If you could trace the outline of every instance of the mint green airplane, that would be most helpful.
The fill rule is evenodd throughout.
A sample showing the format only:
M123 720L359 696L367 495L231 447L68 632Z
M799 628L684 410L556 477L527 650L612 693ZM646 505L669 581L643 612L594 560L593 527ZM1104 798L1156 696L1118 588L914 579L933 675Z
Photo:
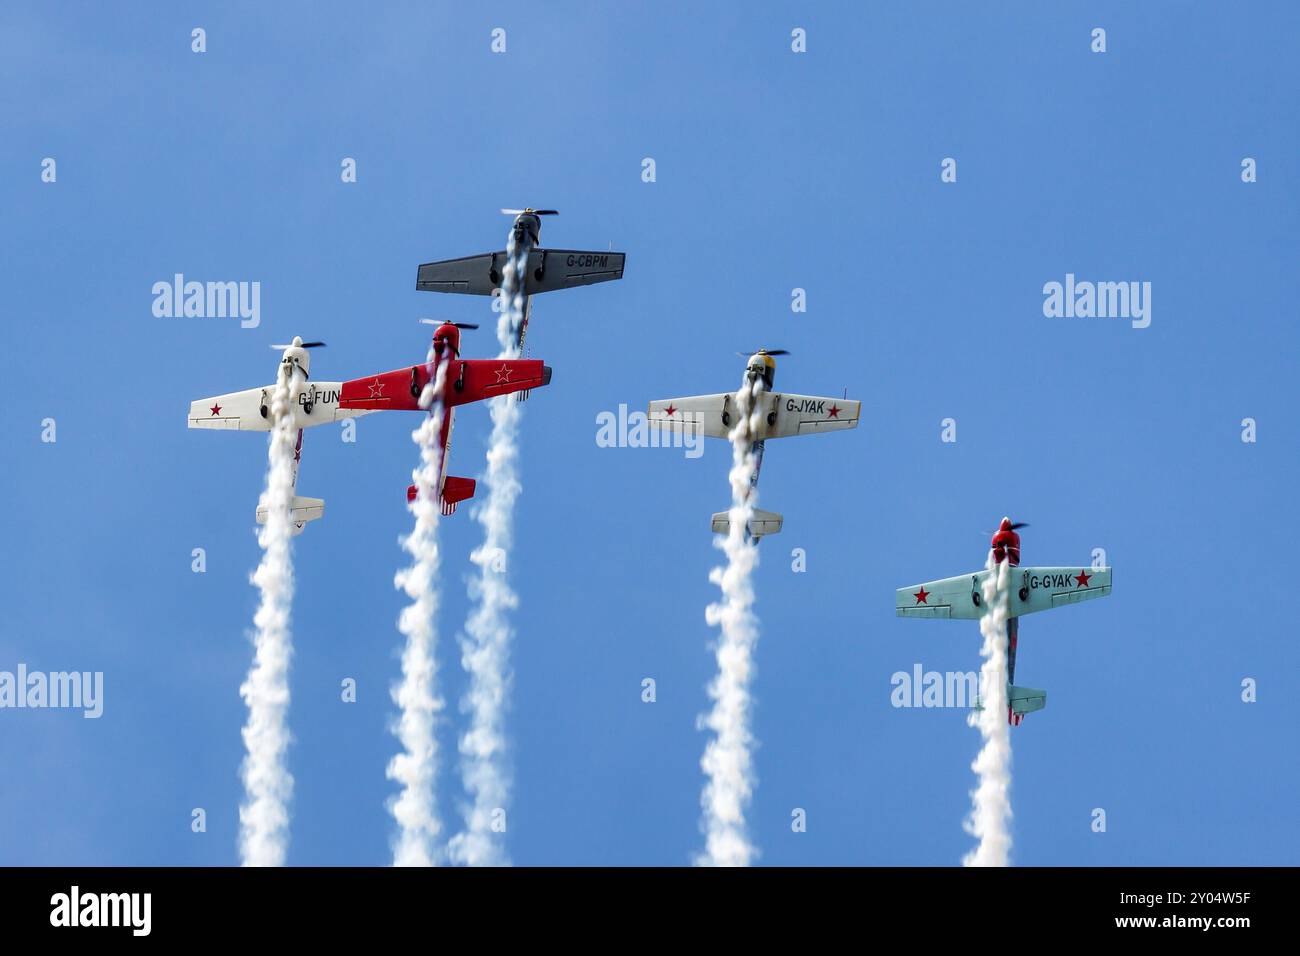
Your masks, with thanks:
M1025 525L1004 517L991 543L995 564L1007 562L1011 569L1011 592L1009 596L1007 697L1009 723L1018 727L1026 713L1043 709L1046 704L1046 690L1014 686L1019 617L1025 614L1056 608L1111 595L1111 568L1039 567L1020 567L1020 539L1016 531ZM996 571L982 569L972 573L898 589L896 593L896 612L899 617L977 620L987 612L982 587L986 579Z

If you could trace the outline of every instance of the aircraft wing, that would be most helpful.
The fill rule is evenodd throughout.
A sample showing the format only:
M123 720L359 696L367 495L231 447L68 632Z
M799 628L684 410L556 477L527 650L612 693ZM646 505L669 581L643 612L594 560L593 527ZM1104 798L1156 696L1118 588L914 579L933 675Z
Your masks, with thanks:
M444 401L447 406L456 406L549 384L552 370L540 360L526 359L458 360L448 364ZM339 405L344 409L397 410L420 410L419 397L430 378L428 367L422 363L411 366L342 383Z
M264 394L269 397L275 386L268 386L197 400L191 403L188 419L188 427L227 430L269 431L271 426L270 418L261 415Z
M276 385L267 386L198 400L191 403L188 419L189 428L252 431L269 431L271 426L270 416L261 414L263 405L269 406ZM355 417L365 412L341 408L339 402L340 392L343 382L313 382L307 381L294 399L294 428L305 428Z
M446 395L447 406L458 406L498 396L545 386L551 382L552 369L544 365L543 360L529 359L475 359L471 360L457 360L456 367L449 368Z
M1107 596L1111 593L1111 568L1093 569L1074 567L1019 567L1010 569L1009 613L1014 617ZM972 573L898 589L896 593L896 614L903 617L950 619L978 619L985 612L981 586L990 571L983 569Z
M422 264L418 266L416 290L479 295L490 295L501 285L503 268L508 260L505 251Z
M860 414L860 401L814 397L772 392L759 395L758 426L753 437L757 440L818 433L857 427ZM713 394L650 402L648 422L668 431L682 430L689 434L701 433L708 437L726 438L736 421L738 407L734 393Z
M591 252L571 250L557 250L535 249L530 253L525 292L531 294L620 279L623 275L625 254L613 252Z
M675 432L692 435L701 434L708 437L725 438L735 423L736 409L735 395L731 393L713 394L652 401L649 406L648 423L670 433Z
M854 428L858 425L861 401L798 395L772 392L762 395L761 400L766 403L767 412L762 421L763 433L756 437L767 438L787 437Z
M623 276L625 253L535 249L530 252L526 273L525 294L531 294L619 279ZM422 264L417 269L417 290L490 296L502 284L504 267L509 260L505 250L492 253Z

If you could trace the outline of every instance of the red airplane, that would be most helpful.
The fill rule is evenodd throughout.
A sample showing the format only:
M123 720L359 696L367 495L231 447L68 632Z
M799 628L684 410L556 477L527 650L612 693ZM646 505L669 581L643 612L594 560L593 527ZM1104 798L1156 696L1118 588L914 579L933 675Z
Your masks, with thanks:
M460 330L478 328L473 324L442 322L433 334L434 360L342 383L338 405L341 409L426 411L419 406L419 398L426 384L435 379L440 366L446 362L445 384L440 398L444 412L439 441L442 451L439 498L443 515L452 515L458 502L474 497L475 480L447 475L446 470L456 406L548 385L553 371L539 359L460 359ZM416 487L412 484L407 491L408 502L416 497Z

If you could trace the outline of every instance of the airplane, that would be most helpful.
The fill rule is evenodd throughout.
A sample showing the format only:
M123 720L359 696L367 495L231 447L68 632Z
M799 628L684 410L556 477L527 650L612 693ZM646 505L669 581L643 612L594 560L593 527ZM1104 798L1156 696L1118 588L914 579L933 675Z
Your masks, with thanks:
M517 345L522 352L534 294L622 278L625 258L624 253L538 249L542 216L558 215L558 210L525 208L520 210L502 208L501 213L516 216L510 234L515 255L528 257L523 288L522 322L518 330ZM477 295L493 295L503 284L503 269L509 261L508 250L418 265L416 290Z
M855 428L859 422L860 401L777 393L772 390L776 365L775 357L789 354L785 349L760 349L748 359L744 379L746 388L762 382L750 420L757 411L759 427L752 435L753 472L750 478L750 489L756 488L762 463L766 440ZM708 437L727 439L739 411L734 392L651 401L647 421L657 427L696 432ZM756 541L781 530L784 518L781 514L755 509L746 529L747 539ZM729 510L712 515L712 531L726 535L730 530Z
M439 366L446 362L445 384L441 398L444 414L439 438L441 450L439 501L444 515L453 514L459 502L474 497L476 482L472 479L450 476L446 472L456 407L493 397L549 385L553 370L538 359L461 359L460 354L460 333L462 329L476 329L476 324L448 322L439 324L433 335L434 360L342 383L339 408L359 413L382 410L428 411L420 407L419 399L426 384L435 379ZM416 485L410 485L407 491L407 501L413 501L417 494ZM429 320L420 320L426 324L435 324Z
M1111 568L1040 567L1019 568L1021 553L1018 529L1028 526L1004 517L992 538L991 545L995 565L1005 562L1013 569L1009 597L1007 698L1009 723L1018 727L1026 714L1046 707L1046 690L1014 686L1019 617L1029 613L1056 608L1111 595ZM988 610L983 599L982 585L989 575L998 573L994 568L900 589L896 593L896 616L932 619L979 619Z
M305 342L297 335L290 344L270 346L282 350L277 381L287 377L291 382L294 372L300 373L302 384L292 398L294 425L298 429L292 473L292 482L295 492L301 456L304 429L367 414L362 410L343 409L339 404L342 382L310 382L310 349L324 347L324 342ZM188 421L189 428L267 432L273 425L270 407L276 384L198 400L191 403ZM324 500L294 495L291 505L292 534L300 534L306 524L323 516ZM259 507L256 512L257 523L264 524L267 517L266 508Z

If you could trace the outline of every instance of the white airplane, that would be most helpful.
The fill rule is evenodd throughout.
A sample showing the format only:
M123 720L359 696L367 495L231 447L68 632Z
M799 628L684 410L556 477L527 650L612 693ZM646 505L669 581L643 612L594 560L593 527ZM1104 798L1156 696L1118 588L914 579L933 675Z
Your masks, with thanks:
M857 427L861 401L777 393L772 390L776 364L774 356L789 354L784 350L760 349L748 359L744 381L749 386L761 379L763 386L756 398L758 427L751 436L754 467L750 480L751 489L756 488L767 439L814 434ZM661 428L718 438L727 439L739 413L735 392L652 401L649 407L648 422ZM755 540L781 531L783 516L778 513L755 509L746 529L749 537ZM712 515L712 531L723 534L729 533L729 510Z
M302 384L293 397L293 424L298 430L292 473L293 486L296 491L304 429L366 414L369 410L339 408L341 382L310 382L310 349L325 346L323 342L304 342L296 335L290 345L274 345L270 347L283 350L277 375L290 376L300 371ZM193 401L190 408L188 422L189 428L267 432L272 428L271 403L276 384ZM307 522L323 517L324 500L294 495L291 506L291 518L295 535L300 533ZM266 509L259 507L256 513L257 523L264 524L267 517Z

